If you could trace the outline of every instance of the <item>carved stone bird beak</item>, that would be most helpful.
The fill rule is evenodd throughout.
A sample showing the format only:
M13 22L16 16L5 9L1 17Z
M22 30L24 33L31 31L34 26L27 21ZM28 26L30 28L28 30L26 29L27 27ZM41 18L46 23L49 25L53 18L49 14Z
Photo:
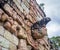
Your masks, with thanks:
M38 21L31 26L32 31L34 29L38 29L40 26L40 28L43 27L44 23L45 25L50 21L52 20L48 17L44 17L44 18L39 21Z

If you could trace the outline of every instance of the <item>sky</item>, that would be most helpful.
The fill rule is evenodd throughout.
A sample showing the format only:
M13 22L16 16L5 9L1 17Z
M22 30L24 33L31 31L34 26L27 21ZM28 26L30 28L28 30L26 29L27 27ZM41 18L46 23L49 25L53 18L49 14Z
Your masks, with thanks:
M44 6L44 11L46 15L46 17L50 17L51 19L51 20L47 25L47 30L49 39L50 38L54 36L60 36L60 0L36 0L38 4L42 3L46 4Z

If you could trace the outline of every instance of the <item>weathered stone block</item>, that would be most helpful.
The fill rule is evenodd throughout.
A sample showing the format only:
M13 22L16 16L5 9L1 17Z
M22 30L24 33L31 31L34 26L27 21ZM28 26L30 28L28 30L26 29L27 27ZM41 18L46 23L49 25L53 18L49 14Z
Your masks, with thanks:
M14 34L13 37L13 43L16 45L18 45L19 40L18 39Z
M26 0L29 2L30 4L30 0Z
M23 9L24 9L27 14L29 13L29 9L27 8L23 2L22 1L21 5Z
M2 50L10 50L8 49L7 49L2 47Z
M17 30L17 25L13 24L11 28L11 32L16 36L17 36L17 32L16 28Z
M24 20L24 23L29 26L33 25L32 24L29 20Z
M18 0L13 0L21 12L23 12L23 9L17 1Z
M26 40L22 39L20 39L18 48L21 50L28 50Z
M27 0L22 0L24 4L25 4L27 8L29 8L29 4Z
M20 5L22 1L20 0L16 0Z
M5 30L4 37L8 40L12 42L13 42L13 37L11 33L9 31Z
M45 48L41 45L39 43L39 50L45 50Z
M5 3L4 8L12 17L13 11L13 9L10 5L6 4Z
M3 12L4 13L2 9L0 9L0 14L1 16Z
M37 15L37 18L36 16L37 21L39 21L43 18L42 17Z
M3 22L7 20L8 19L8 15L4 13L1 17L1 19Z
M10 42L9 49L10 50L17 50L17 46L11 43Z
M32 16L28 14L26 17L28 19L33 23L37 22L35 21L33 17L32 19Z
M5 37L0 36L0 45L6 48L10 48L9 47L10 42L4 38Z
M11 28L11 26L10 22L6 22L4 25L5 29L6 28L9 32Z
M18 38L26 39L27 38L27 34L23 28L21 26L20 29L18 33Z
M28 48L28 50L31 50L33 48L29 45L27 46Z
M2 35L3 37L5 30L3 27L4 26L0 26L0 35Z

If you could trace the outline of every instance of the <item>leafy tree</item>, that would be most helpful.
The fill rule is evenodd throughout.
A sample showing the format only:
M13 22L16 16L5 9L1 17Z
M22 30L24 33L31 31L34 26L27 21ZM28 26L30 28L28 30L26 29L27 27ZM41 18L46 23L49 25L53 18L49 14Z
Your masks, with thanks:
M58 37L54 37L50 38L51 40L55 42L56 45L60 47L60 36L56 36Z

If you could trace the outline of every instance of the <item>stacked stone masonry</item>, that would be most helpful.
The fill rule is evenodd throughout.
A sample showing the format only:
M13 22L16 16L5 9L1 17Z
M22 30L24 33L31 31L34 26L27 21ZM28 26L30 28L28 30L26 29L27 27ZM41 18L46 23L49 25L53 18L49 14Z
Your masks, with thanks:
M50 50L50 47L48 43L48 38L49 37L45 36L42 38L35 41L31 35L32 34L31 31L31 27L33 24L34 23L38 21L38 17L40 21L43 17L45 17L46 16L42 9L40 8L39 7L39 6L35 0L0 0L0 50Z

